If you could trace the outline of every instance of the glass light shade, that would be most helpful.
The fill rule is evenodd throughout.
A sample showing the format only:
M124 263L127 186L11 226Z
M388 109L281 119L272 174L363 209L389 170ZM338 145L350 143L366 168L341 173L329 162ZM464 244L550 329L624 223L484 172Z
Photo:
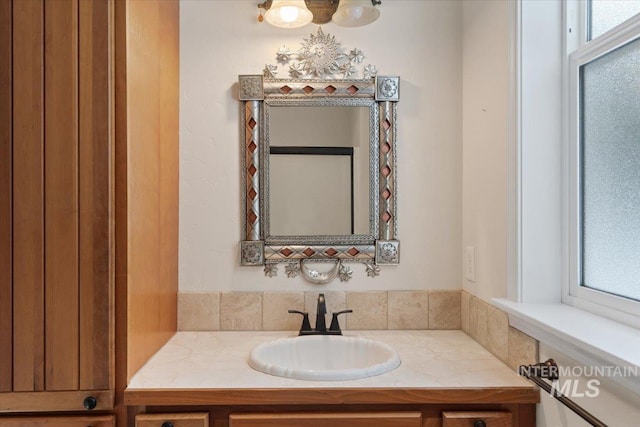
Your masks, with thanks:
M335 24L346 27L354 27L363 26L372 23L378 18L380 13L378 9L372 4L371 0L341 0L338 8L332 19Z
M266 21L272 25L283 28L296 28L301 27L311 22L313 18L313 14L306 6L304 0L273 0L271 7L265 14Z

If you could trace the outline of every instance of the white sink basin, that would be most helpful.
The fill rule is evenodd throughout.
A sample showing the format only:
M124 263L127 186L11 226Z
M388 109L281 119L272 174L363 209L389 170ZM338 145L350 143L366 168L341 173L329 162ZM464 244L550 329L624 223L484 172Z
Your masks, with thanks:
M284 377L303 380L347 380L363 378L382 374L392 370L399 366L401 362L398 353L391 347L384 343L361 337L331 336L303 336L292 338L286 338L258 345L251 352L248 363L254 369L269 374Z

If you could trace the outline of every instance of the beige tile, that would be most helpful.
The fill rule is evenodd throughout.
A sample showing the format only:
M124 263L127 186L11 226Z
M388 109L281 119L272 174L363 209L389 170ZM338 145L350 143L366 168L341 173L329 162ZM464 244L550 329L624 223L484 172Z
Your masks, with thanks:
M461 298L460 291L431 291L429 294L429 329L460 329L461 325Z
M429 295L428 291L390 291L388 294L388 329L396 329L400 330L415 329L428 329L428 308Z
M487 349L488 347L488 327L487 323L488 319L487 314L488 305L482 300L474 296L470 296L470 306L469 313L470 321L469 328L471 337Z
M331 313L340 311L346 309L346 296L345 292L309 292L305 292L304 299L305 297L305 309L309 314L310 323L312 328L315 327L315 323L317 310L317 306L318 294L323 293L325 296L325 301L327 312L325 316L325 321L327 328L330 327L331 317ZM341 327L344 328L345 322L344 316L341 316L340 323Z
M387 329L387 315L388 297L386 291L372 291L370 292L347 292L346 298L347 308L352 309L353 313L347 315L346 324L346 328L352 330L380 330Z
M497 357L506 364L508 360L508 349L509 327L507 314L501 310L489 305L487 309L488 318L488 349Z
M470 334L469 327L469 312L470 298L470 294L462 290L461 295L461 328L465 333Z
M182 292L178 294L178 305L177 309L178 317L178 330L185 331L214 331L220 329L220 294L217 292L211 292L207 293L201 292Z
M263 315L262 326L262 330L280 330L295 331L300 329L302 319L300 315L287 313L289 309L304 311L304 292L264 292L262 302L262 311Z
M252 330L261 330L262 326L262 293L254 292L223 292L220 296L220 322L221 330L233 331Z
M508 366L515 370L521 365L535 364L538 360L538 341L518 330L512 327L509 327L508 348Z

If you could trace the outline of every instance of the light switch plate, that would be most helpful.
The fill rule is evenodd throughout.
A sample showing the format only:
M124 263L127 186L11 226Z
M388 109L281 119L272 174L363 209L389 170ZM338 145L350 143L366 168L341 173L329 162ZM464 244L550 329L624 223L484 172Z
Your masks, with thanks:
M471 282L475 282L475 247L471 246L467 246L465 249L465 275L467 280Z

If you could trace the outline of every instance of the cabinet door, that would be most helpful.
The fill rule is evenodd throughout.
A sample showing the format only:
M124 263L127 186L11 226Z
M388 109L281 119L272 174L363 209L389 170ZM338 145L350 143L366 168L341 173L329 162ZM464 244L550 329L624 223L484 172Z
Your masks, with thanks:
M396 412L382 413L371 412L369 413L317 413L295 414L231 414L230 419L230 427L265 427L269 426L288 427L399 427L422 427L422 416L420 412Z
M84 398L92 396L98 399L95 409L112 408L113 324L113 280L111 222L112 201L111 58L112 0L25 1L0 0L0 123L0 231L0 411L84 410Z
M509 412L495 411L497 412L483 411L473 412L463 411L458 412L442 412L443 420L442 427L512 427L512 414Z

